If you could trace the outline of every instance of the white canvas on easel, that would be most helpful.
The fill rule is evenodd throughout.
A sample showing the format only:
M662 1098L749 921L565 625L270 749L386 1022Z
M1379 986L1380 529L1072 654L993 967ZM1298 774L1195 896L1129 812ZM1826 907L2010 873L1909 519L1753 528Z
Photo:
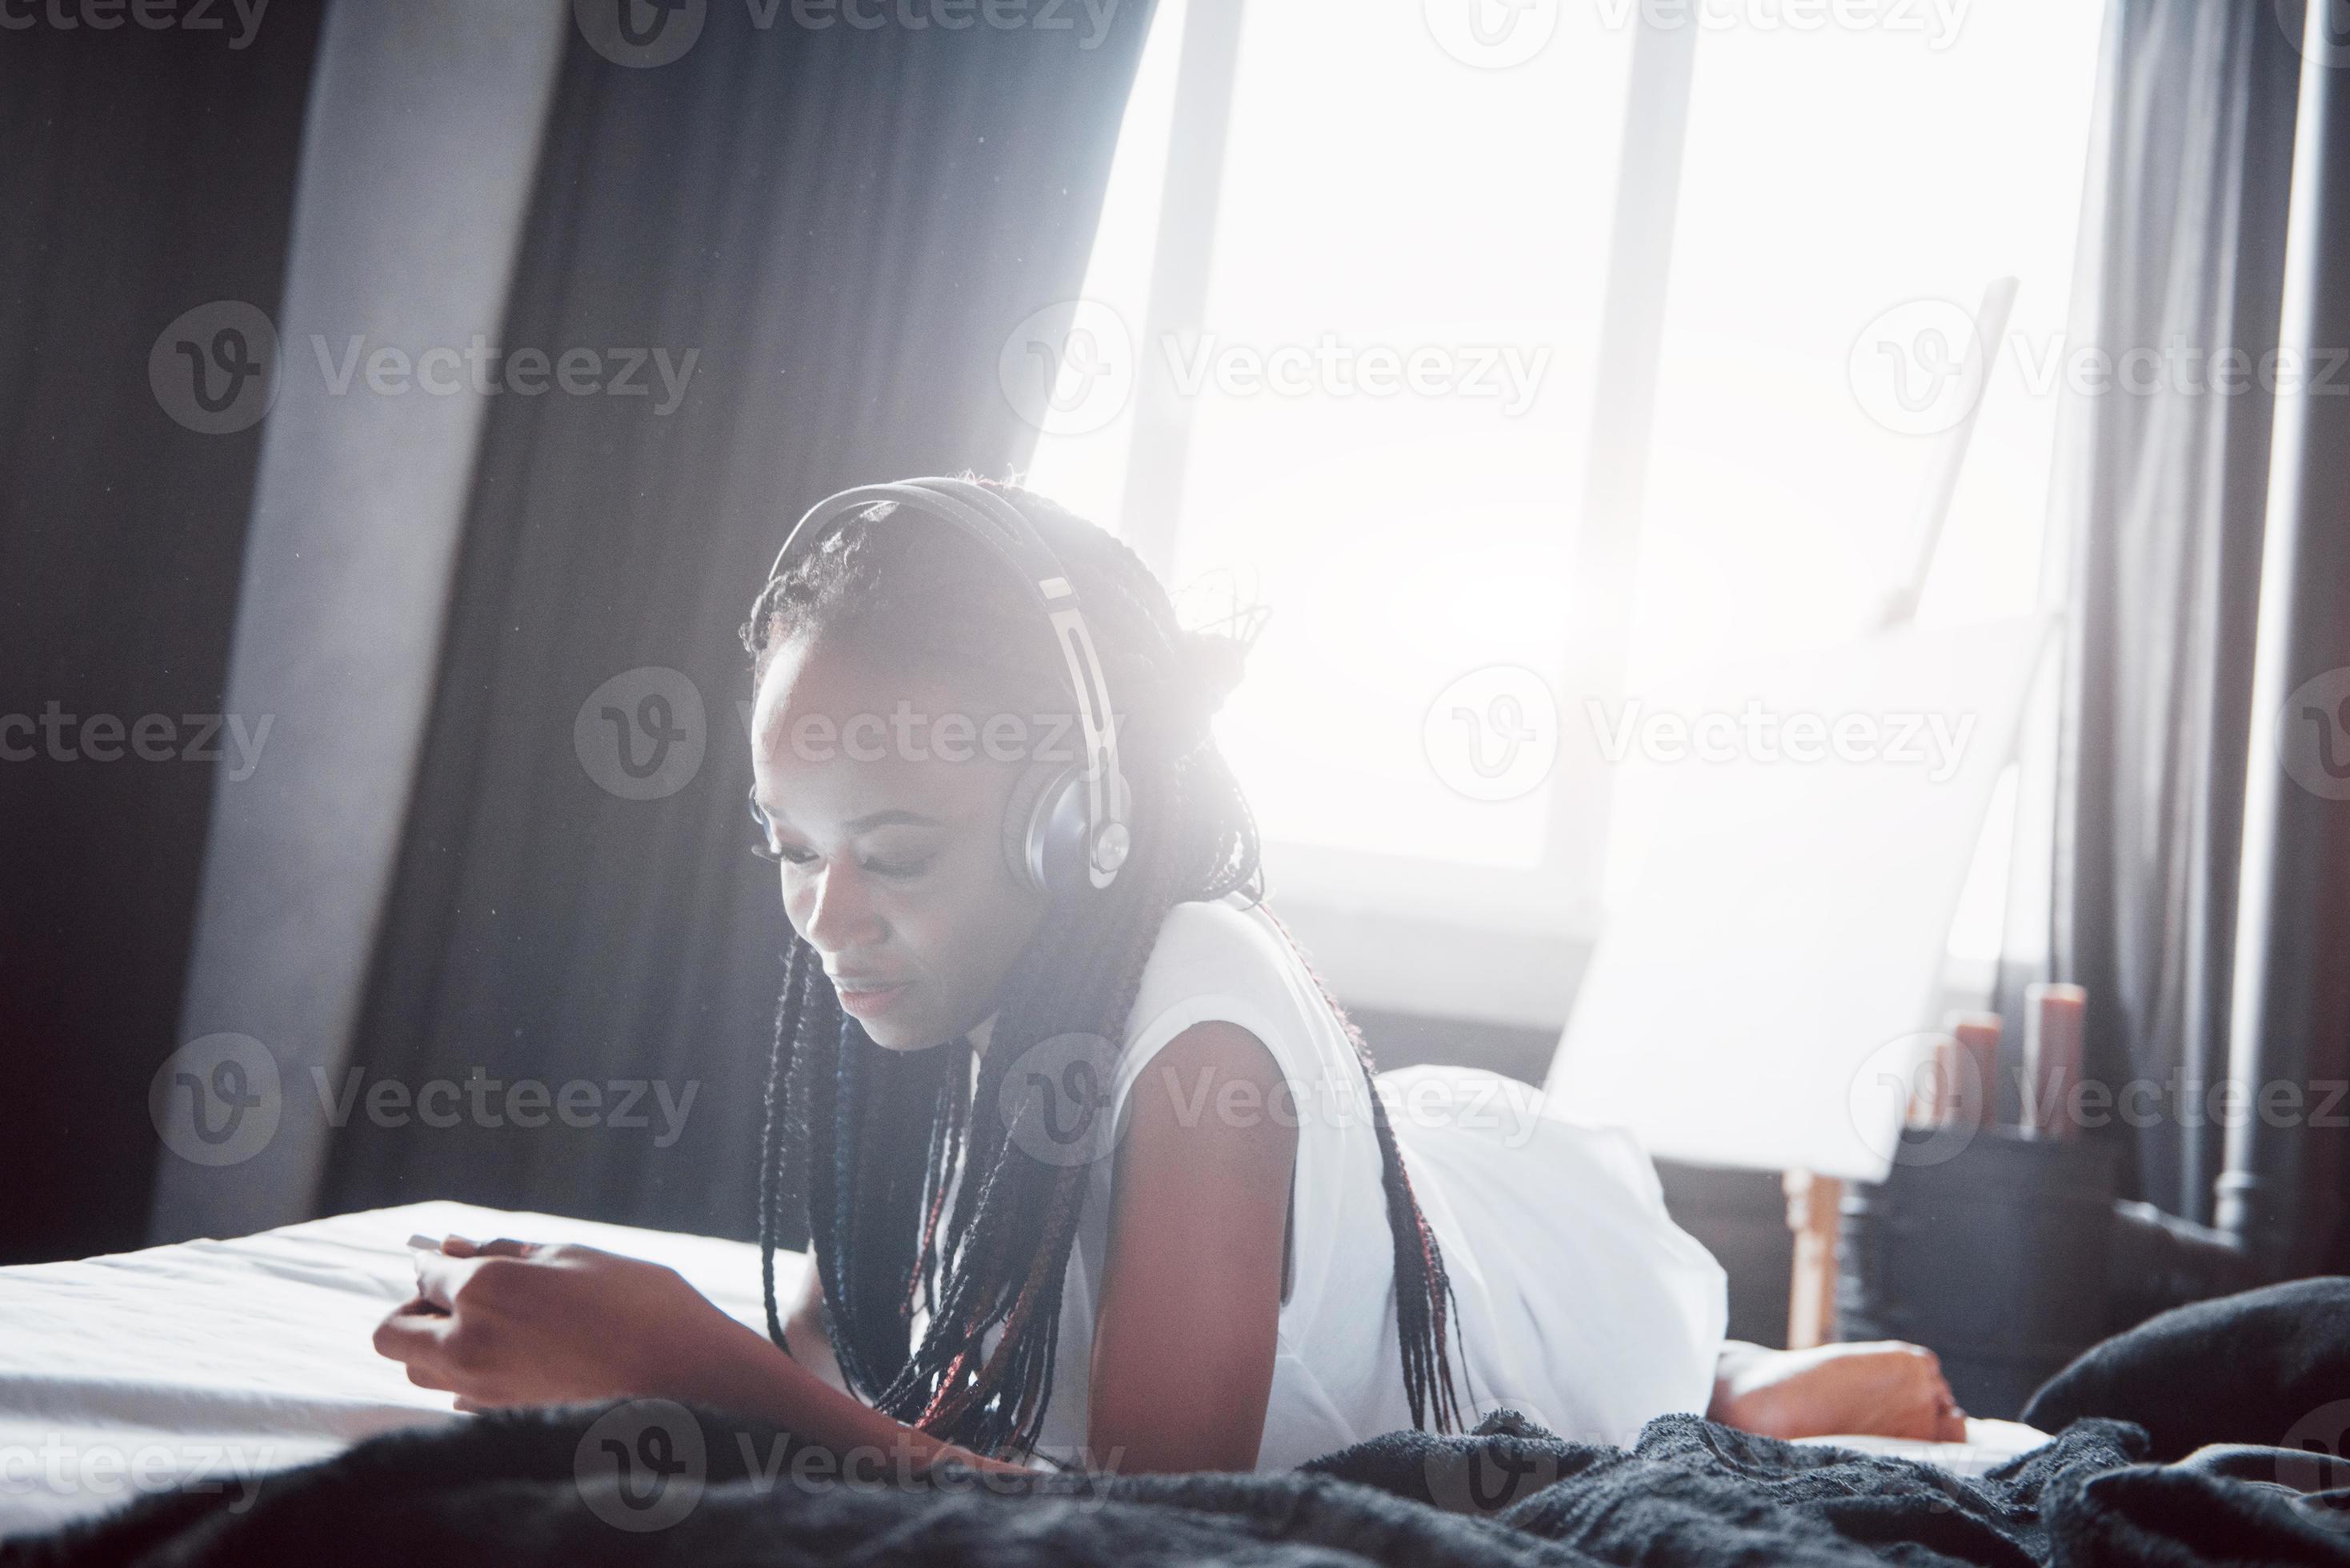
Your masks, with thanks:
M1818 715L1830 728L1845 714L1871 722L1878 756L1772 761L1742 748L1731 761L1637 764L1622 786L1653 791L1654 839L1626 905L1610 912L1544 1086L1559 1115L1632 1128L1654 1155L1692 1162L1882 1180L1935 1005L1951 924L2000 774L2009 759L2049 619L2037 616L1971 627L1889 629L1828 653L1779 663L1691 696L1689 711ZM1932 741L1935 722L1965 742L1954 748Z
M1810 762L1744 740L1724 760L1631 764L1618 787L1645 793L1652 840L1627 901L1610 912L1544 1083L1555 1114L1634 1129L1652 1154L1695 1163L1883 1180L1929 1037L1950 932L2000 775L2014 753L2029 690L2054 618L2047 616L1925 631L1912 622L1971 441L1979 402L1938 441L1912 519L1913 565L1885 603L1879 631L1826 652L1730 672L1664 706L1688 715L1759 712L1779 726L1798 713L1864 725ZM2016 297L2015 278L1991 282L1976 314L1964 371L1980 387ZM1941 726L1941 745L1894 741L1892 732L1912 722Z

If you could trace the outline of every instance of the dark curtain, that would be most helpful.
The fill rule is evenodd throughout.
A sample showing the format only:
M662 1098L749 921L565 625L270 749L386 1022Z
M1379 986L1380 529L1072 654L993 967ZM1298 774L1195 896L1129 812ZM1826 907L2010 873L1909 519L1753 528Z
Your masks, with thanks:
M2162 1085L2152 1126L2108 1129L2124 1146L2134 1194L2181 1217L2209 1221L2225 1134L2205 1112L2207 1086L2224 1079L2251 683L2273 408L2256 367L2278 344L2300 54L2277 7L2237 0L2116 0L2109 18L2087 247L2074 347L2085 336L2116 365L2129 350L2185 348L2204 378L2218 355L2241 349L2255 370L2249 391L2123 389L2076 400L2066 681L2056 838L2055 971L2089 991L2088 1076L2117 1087L2137 1078Z
M2304 390L2279 397L2276 451L2266 524L2234 999L2232 1053L2236 1080L2266 1095L2307 1089L2301 1113L2268 1103L2230 1129L2218 1218L2267 1272L2283 1276L2350 1268L2350 1124L2341 1101L2350 1073L2350 766L2342 749L2350 736L2350 379L2342 372L2350 343L2350 85L2339 68L2350 46L2350 13L2333 5L2309 11L2314 58L2303 78L2282 340L2315 369Z
M142 1245L158 1143L146 1106L149 1079L173 1049L219 746L203 728L219 710L261 428L203 434L171 419L149 382L149 353L166 327L192 307L228 298L276 313L317 17L311 6L272 6L249 37L226 6L211 16L222 30L154 29L118 14L111 30L89 28L74 7L10 7L30 24L0 37L0 1051L7 1060L6 1122L0 1144L0 1264ZM143 758L130 742L146 715L169 719L169 736L151 722ZM28 733L11 715L54 724Z
M847 483L968 467L1000 475L1024 462L1035 438L999 385L999 353L1024 317L1077 294L1149 7L1124 5L1098 40L1080 7L1076 29L796 26L786 5L762 31L741 6L709 5L704 34L673 64L629 69L572 40L504 335L506 348L666 349L674 373L698 354L675 409L652 362L650 396L504 396L493 409L457 581L434 717L357 1050L354 1108L333 1150L325 1201L335 1210L442 1196L723 1235L753 1230L761 1094L785 927L770 867L748 857L747 671L736 634L787 524L815 498ZM369 1112L365 1096L383 1078L411 1091L473 1077L541 1084L558 1108L533 1131L504 1125L503 1087L443 1128ZM622 730L649 780L628 783L612 747Z

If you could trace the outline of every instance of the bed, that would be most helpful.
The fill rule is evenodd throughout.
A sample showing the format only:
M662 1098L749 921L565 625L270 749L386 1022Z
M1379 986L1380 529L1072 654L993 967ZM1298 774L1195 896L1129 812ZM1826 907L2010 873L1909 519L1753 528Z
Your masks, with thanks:
M0 1538L47 1528L184 1481L238 1487L255 1474L317 1459L380 1432L462 1421L447 1395L411 1386L400 1367L372 1354L369 1338L380 1317L412 1293L411 1234L580 1242L672 1265L723 1310L756 1328L764 1325L757 1248L747 1243L449 1202L428 1202L338 1216L228 1241L203 1240L83 1261L0 1270ZM1925 1458L1961 1474L1977 1474L2042 1439L2016 1423L1976 1422L1968 1445L1905 1443L1868 1438L1828 1439L1868 1452ZM806 1257L787 1251L777 1257L778 1292L794 1294Z
M744 1243L447 1202L429 1202L338 1216L228 1241L204 1240L78 1262L0 1269L0 1538L42 1530L185 1481L236 1488L242 1478L323 1458L378 1432L462 1422L448 1395L413 1386L399 1366L372 1353L369 1335L381 1316L412 1293L414 1273L405 1241L413 1233L581 1242L671 1264L725 1311L755 1326L764 1323L757 1248ZM796 1290L800 1254L778 1255L778 1290Z
M865 1553L1087 1563L1243 1556L1270 1563L1776 1561L1947 1563L2198 1562L2242 1555L2350 1564L2350 1470L2329 1461L2306 1478L2300 1436L2282 1449L2185 1451L2195 1442L2276 1442L2296 1411L2350 1385L2350 1280L2311 1281L2210 1303L2107 1343L2123 1353L2052 1439L2013 1425L1983 1424L1970 1445L1902 1445L1855 1438L1783 1445L1679 1415L1655 1420L1631 1451L1573 1445L1504 1415L1460 1438L1390 1433L1281 1475L1096 1478L1046 1473L967 1489L807 1483L743 1466L800 1440L719 1412L676 1412L756 1440L712 1440L685 1509L657 1542L615 1536L608 1493L581 1457L608 1450L614 1408L464 1416L370 1350L372 1327L411 1291L411 1233L577 1241L670 1263L731 1315L763 1322L757 1249L744 1243L432 1201L80 1262L0 1269L0 1567L335 1558L339 1565L655 1560L769 1564ZM2218 1349L2251 1380L2199 1377ZM805 1258L778 1255L778 1288L795 1291ZM2174 1410L2192 1420L2147 1440ZM2180 1398L2209 1383L2205 1405Z

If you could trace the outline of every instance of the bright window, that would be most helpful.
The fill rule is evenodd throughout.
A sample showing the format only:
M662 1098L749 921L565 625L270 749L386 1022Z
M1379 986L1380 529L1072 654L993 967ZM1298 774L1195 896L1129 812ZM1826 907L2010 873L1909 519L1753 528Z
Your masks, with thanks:
M1908 564L1911 517L1934 442L1873 421L1848 368L1856 345L1889 307L1931 297L1970 310L1993 277L2022 280L1922 615L1954 621L2016 612L2034 604L2058 397L2036 372L2065 321L2102 9L2098 0L1976 0L1945 35L1937 7L1852 7L1922 26L1773 26L1781 4L1451 0L1366 7L1260 2L1240 11L1236 46L1220 52L1186 30L1231 26L1235 0L1162 4L1122 138L1084 306L1122 337L1138 391L1107 420L1045 427L1030 480L1129 536L1175 582L1237 583L1274 614L1219 733L1256 803L1287 899L1494 929L1588 934L1603 904L1606 834L1636 840L1644 824L1586 734L1587 698L1608 704L1707 665L1829 642L1861 629ZM1457 679L1491 665L1534 670L1557 696L1558 762L1531 791L1486 800L1431 760L1431 705ZM1621 523L1586 516L1596 463L1628 463L1638 506ZM1646 453L1594 446L1594 430L1654 389ZM1221 109L1223 155L1201 171L1183 114ZM1161 225L1162 204L1205 181L1213 224ZM1169 537L1133 521L1163 493L1129 483L1135 474L1175 476ZM1640 300L1661 292L1661 321L1643 338ZM1467 728L1519 711L1484 706L1459 710ZM1423 1000L1429 977L1395 973Z

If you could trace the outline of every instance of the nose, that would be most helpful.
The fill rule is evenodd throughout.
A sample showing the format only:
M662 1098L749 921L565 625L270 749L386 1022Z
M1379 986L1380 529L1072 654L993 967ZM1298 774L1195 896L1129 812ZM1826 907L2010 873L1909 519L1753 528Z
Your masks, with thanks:
M797 909L786 909L803 938L822 953L835 954L877 944L888 935L888 926L873 904L870 886L855 867L828 859L821 872L803 884Z

